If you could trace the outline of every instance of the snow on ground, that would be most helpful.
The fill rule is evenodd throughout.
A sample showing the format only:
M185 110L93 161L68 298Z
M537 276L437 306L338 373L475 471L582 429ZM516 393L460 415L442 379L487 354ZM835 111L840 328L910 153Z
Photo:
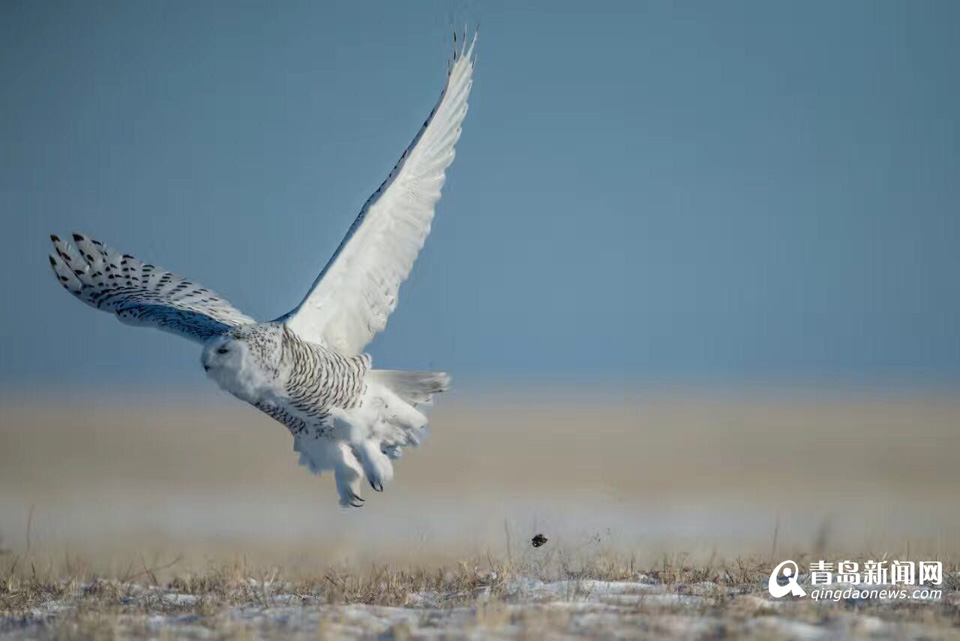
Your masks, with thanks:
M470 598L427 591L410 594L402 607L359 604L328 604L318 595L289 593L289 585L251 582L254 596L244 603L223 604L210 597L133 584L113 584L123 595L120 608L97 615L85 595L99 591L95 584L79 585L71 598L44 601L23 615L0 617L0 639L84 637L107 629L111 637L211 639L236 637L273 639L290 637L378 639L409 638L484 639L600 637L605 638L734 638L823 640L853 637L885 639L917 638L932 639L960 638L957 623L958 593L946 592L942 603L913 605L932 609L930 615L903 619L890 604L876 604L866 611L861 603L813 603L807 600L772 600L760 586L732 588L710 583L662 585L642 575L635 581L568 580L548 582L522 577L498 586L495 596L490 587L478 589Z

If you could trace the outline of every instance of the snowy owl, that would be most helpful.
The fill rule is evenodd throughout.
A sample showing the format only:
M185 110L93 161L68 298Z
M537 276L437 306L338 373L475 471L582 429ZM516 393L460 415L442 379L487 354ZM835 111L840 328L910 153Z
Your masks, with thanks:
M475 36L470 44L456 45L445 88L436 106L385 181L367 201L352 226L297 308L270 322L258 323L211 290L126 254L119 253L85 235L73 233L73 244L51 235L55 251L49 259L58 280L70 293L89 305L115 314L124 324L152 326L201 343L203 370L222 388L288 427L301 463L315 474L333 469L341 506L362 506L361 485L365 478L375 491L382 491L404 446L418 444L428 421L419 406L431 401L433 395L448 389L450 379L446 373L379 370L371 368L371 357L362 352L377 332L385 328L388 315L395 309L399 291L426 239L467 110L474 65Z

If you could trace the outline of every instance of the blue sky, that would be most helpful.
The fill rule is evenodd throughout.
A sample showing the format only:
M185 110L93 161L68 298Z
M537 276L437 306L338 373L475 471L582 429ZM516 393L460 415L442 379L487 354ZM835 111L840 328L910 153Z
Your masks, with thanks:
M955 382L960 376L960 91L958 83L960 4L952 2L847 1L843 2L609 2L486 2L474 7L441 3L191 2L5 2L0 5L0 201L2 208L0 384L199 383L198 347L168 335L126 326L77 302L57 286L47 265L48 234L78 230L214 288L257 319L272 319L297 304L365 201L414 134L442 89L452 21L480 22L479 59L471 107L432 233L388 327L369 350L380 367L445 368L462 381L716 381L813 380Z

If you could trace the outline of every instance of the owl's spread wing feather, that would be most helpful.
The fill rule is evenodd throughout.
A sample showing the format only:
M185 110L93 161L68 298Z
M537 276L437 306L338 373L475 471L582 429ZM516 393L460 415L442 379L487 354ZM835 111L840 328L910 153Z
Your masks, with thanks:
M237 310L226 300L210 290L167 271L111 249L100 242L79 234L73 234L73 244L51 235L56 252L48 257L52 267L62 286L82 301L98 309L114 313L122 322L133 325L151 326L201 342L235 327L256 322Z
M347 355L359 354L378 332L385 328L388 316L396 307L400 285L408 277L414 262L428 235L447 169L454 159L454 150L468 106L467 101L472 85L474 38L468 48L466 44L455 54L444 92L428 118L389 176L366 203L338 248L300 305L281 319L304 339L323 344Z

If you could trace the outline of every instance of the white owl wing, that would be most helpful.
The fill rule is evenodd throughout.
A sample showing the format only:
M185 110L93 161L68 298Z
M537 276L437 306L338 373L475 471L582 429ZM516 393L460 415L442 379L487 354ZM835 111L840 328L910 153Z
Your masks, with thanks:
M123 323L151 326L201 342L235 327L256 322L237 310L226 300L210 290L167 271L111 249L101 243L79 234L73 234L73 244L51 236L56 253L50 255L49 260L60 283L78 299L98 309L114 313Z
M347 355L359 354L378 332L385 328L388 316L396 307L400 285L408 276L429 232L447 169L454 159L454 150L468 106L467 102L472 84L474 39L455 53L445 88L438 102L413 141L382 185L367 201L345 237L300 304L280 319L304 339L325 345Z

